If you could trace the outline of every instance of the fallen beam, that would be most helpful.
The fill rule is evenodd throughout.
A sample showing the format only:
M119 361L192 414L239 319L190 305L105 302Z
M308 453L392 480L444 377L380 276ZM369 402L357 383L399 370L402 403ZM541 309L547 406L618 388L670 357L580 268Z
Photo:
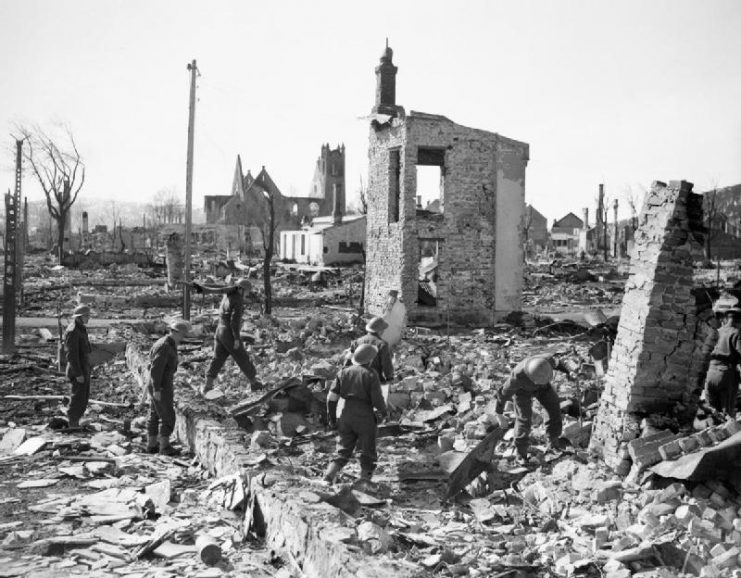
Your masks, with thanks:
M5 395L4 399L15 401L62 401L69 398L69 396L59 395L32 395L28 396L20 395ZM106 401L90 399L88 402L89 406L93 404L107 407L128 408L132 407L133 403L106 402Z

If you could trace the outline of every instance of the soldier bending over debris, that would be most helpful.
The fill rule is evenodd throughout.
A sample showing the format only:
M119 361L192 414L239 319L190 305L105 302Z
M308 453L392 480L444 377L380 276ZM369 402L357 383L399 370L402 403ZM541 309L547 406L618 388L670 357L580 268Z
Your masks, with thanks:
M722 327L718 330L718 341L711 354L703 395L710 406L717 411L726 413L730 416L735 418L739 384L738 366L741 361L741 309L734 307L727 309Z
M198 293L224 293L219 309L219 321L214 337L214 352L212 360L206 371L206 381L200 390L202 396L213 388L215 379L230 355L242 372L249 379L252 391L264 388L256 376L256 369L244 347L241 341L241 330L244 307L243 301L245 293L251 292L252 284L245 278L239 278L233 286L225 287L210 287L196 283L191 284Z
M532 404L533 398L537 399L546 411L547 415L545 422L546 431L549 439L549 448L559 451L565 449L565 441L560 437L562 432L562 419L558 395L550 383L553 377L553 370L558 369L570 374L552 355L537 355L526 358L514 368L498 394L495 411L499 415L503 414L505 403L514 397L515 417L515 443L518 464L524 465L528 463L528 452L532 422Z
M174 429L175 422L174 395L174 387L173 378L178 366L178 360L177 347L192 329L189 321L179 320L169 324L169 334L156 341L150 352L150 365L149 369L150 379L148 387L150 398L150 407L148 423L148 431L147 452L168 455L175 455L181 452L177 449L171 446L169 439Z
M379 414L381 419L385 419L387 412L378 375L371 366L377 354L376 348L368 344L362 344L355 351L352 357L352 366L341 369L331 388L327 399L328 419L330 427L337 426L339 433L337 456L329 466L324 475L324 481L332 483L339 471L348 463L357 445L360 451L361 480L370 481L377 462L376 438L378 417L375 412ZM340 396L344 401L344 407L339 420L335 417Z
M70 428L78 428L80 419L84 415L88 403L90 390L91 368L90 356L91 348L86 327L90 318L91 310L87 305L80 305L74 311L72 316L73 320L65 330L64 338L66 354L66 375L71 383L71 397L67 412L68 423Z

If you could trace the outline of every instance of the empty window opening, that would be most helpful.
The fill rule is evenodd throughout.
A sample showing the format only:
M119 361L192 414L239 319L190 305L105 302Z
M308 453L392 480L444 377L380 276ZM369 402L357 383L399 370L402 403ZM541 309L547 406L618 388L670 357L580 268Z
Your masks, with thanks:
M401 158L400 149L391 149L389 159L389 185L388 190L389 194L388 205L388 219L389 223L394 223L399 221L401 201L400 172L401 172L400 160Z
M306 250L305 246L306 242L306 236L302 234L301 237L301 242L300 255L303 256L305 255Z
M418 295L417 304L422 307L437 307L439 295L438 292L438 267L442 243L442 239L419 239L419 246L418 277Z
M420 147L418 151L416 170L416 193L418 210L434 213L443 213L443 208L445 149L428 148Z

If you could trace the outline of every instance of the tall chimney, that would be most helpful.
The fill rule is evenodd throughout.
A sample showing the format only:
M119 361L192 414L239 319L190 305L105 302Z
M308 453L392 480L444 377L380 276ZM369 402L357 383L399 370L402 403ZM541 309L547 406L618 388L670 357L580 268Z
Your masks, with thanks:
M585 230L589 229L589 209L587 208L583 208L583 226Z
M398 68L392 63L393 55L393 51L388 45L388 40L387 40L385 49L380 59L380 64L375 68L377 82L376 89L376 96L375 105L372 111L378 113L396 115L395 90L396 75Z
M341 190L341 185L336 182L333 186L333 210L332 215L334 224L337 225L341 224L342 220Z

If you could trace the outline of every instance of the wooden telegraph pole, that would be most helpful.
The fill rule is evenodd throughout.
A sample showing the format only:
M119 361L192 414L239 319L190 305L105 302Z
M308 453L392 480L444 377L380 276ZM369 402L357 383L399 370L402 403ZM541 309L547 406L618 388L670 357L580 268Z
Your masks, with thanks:
M24 241L23 235L20 229L21 193L21 186L22 140L16 140L16 160L15 191L13 195L9 193L5 197L6 207L6 223L4 277L3 318L3 353L12 353L15 349L16 309L20 275L19 265L20 249L19 245Z
M194 131L196 93L196 76L198 71L195 58L187 67L191 75L189 115L187 157L186 184L185 225L184 285L183 318L189 321L190 317L190 282L191 248L192 208L192 188L193 166Z

